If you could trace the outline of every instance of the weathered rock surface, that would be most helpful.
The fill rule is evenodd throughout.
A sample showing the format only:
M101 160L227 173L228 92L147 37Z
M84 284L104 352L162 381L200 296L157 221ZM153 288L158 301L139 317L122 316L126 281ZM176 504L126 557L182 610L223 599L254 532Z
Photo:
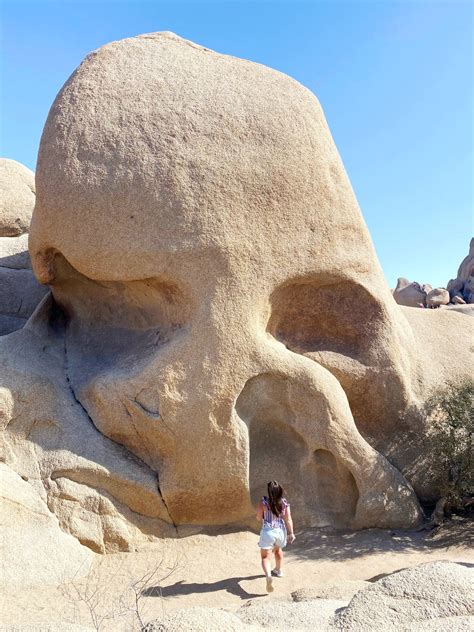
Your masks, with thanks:
M427 293L425 289L421 287L419 283L415 282L411 282L401 276L397 281L397 285L393 293L396 302L400 305L414 307L418 307L425 304Z
M160 495L155 474L118 444L111 441L98 432L74 397L64 372L65 355L63 339L50 329L43 322L42 310L47 310L51 299L47 298L44 305L22 330L0 339L0 417L3 433L0 445L0 459L6 463L19 475L26 478L56 517L62 530L78 539L81 543L98 552L115 552L119 550L133 550L138 545L158 536L174 535L175 531Z
M427 307L438 307L442 305L448 305L450 301L450 297L449 293L446 289L442 288L437 288L432 290L427 294L426 299L426 303Z
M79 579L89 572L92 555L89 549L80 545L77 540L62 531L55 515L51 512L34 487L24 480L4 463L0 462L0 525L2 549L0 555L1 570L0 575L0 585L17 586L19 590L35 584L59 584L74 578Z
M262 628L246 624L235 614L216 608L210 608L196 607L178 611L157 621L149 623L142 628L142 632L220 632L224 631L235 632L252 632Z
M459 267L456 279L451 279L448 284L447 287L452 297L457 295L461 295L467 303L474 303L474 238L471 240L468 254L461 263Z
M28 230L35 201L34 174L21 164L11 160L0 159L0 335L5 335L22 327L33 312L43 296L47 293L47 289L39 284L32 273L28 249Z
M412 468L414 450L420 457L411 479L417 488L430 485L423 479L422 418L419 413L427 384L443 383L445 366L456 360L460 372L468 370L464 316L450 313L439 322L461 325L450 342L444 329L442 358L434 354L427 369L419 360L418 338L389 292L348 179L315 96L293 79L260 65L219 54L169 34L155 33L111 43L88 56L66 83L53 104L42 136L37 171L37 200L31 226L30 249L35 274L53 291L22 330L0 340L0 384L9 390L13 411L5 409L5 461L20 474L27 475L59 520L62 529L99 552L129 550L145 539L175 534L191 525L248 524L267 480L277 477L288 488L294 516L299 525L406 527L417 525L422 515L413 489L404 475Z
M457 304L450 304L446 306L442 306L442 309L446 309L452 311L456 311L456 312L471 316L474 315L474 304L459 304L455 303Z
M357 593L346 608L335 616L333 627L338 630L378 630L385 629L394 630L431 629L431 622L435 623L438 627L433 629L447 629L457 630L455 618L459 617L463 626L467 618L474 616L474 602L472 598L474 590L474 569L468 566L447 562L431 562L394 573L379 580L368 588Z
M347 601L328 599L317 599L319 600L297 602L273 601L269 604L258 600L253 600L242 606L236 613L245 624L257 626L261 630L324 630L328 628L336 610L345 606Z
M359 435L348 400L372 418L364 423L379 423L388 400L400 402L406 397L405 364L397 343L408 336L390 297L356 201L315 96L289 77L260 65L218 54L169 34L150 34L110 44L88 56L64 87L52 107L42 138L37 171L37 200L29 241L37 278L50 285L56 302L68 315L65 332L68 379L75 396L101 433L121 444L159 475L161 493L175 524L215 524L248 521L263 484L277 469L292 492L295 515L305 523L362 526L415 525L421 516L412 488L395 469ZM332 235L350 236L327 241L328 229L337 226ZM367 383L371 383L371 405L365 400ZM388 395L384 385L388 378L394 387Z
M455 305L466 304L466 302L460 292L454 292L451 298L451 302Z
M21 235L27 232L30 222L35 202L35 184L33 172L23 165L13 160L0 158L0 237L12 237Z
M369 582L360 580L354 581L345 580L331 583L327 582L320 585L312 587L311 589L307 588L300 589L290 594L294 602L308 601L312 601L316 599L320 599L343 600L352 598L357 592L371 585Z
M471 274L464 284L463 291L463 295L467 303L471 304L474 303L474 273L471 272Z

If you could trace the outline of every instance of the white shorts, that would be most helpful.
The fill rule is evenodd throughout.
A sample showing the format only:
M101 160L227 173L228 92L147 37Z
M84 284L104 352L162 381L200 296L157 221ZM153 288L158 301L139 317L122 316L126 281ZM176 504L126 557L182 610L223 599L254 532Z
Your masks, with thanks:
M258 545L261 549L265 549L270 550L274 548L283 548L287 545L286 531L280 527L274 528L267 527L263 527L260 533L260 537Z

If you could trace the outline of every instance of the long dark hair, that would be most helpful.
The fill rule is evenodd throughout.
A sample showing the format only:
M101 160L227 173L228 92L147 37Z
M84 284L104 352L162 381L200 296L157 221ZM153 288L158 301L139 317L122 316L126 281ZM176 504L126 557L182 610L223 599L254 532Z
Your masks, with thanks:
M270 481L267 486L268 492L268 500L270 508L273 514L279 518L283 511L283 502L282 502L284 491L281 485L276 481Z

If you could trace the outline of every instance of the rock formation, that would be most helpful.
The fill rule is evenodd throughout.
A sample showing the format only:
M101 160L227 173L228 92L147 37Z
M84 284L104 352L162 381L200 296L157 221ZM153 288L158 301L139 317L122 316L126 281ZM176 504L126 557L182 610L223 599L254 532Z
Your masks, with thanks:
M96 551L130 549L145 538L185 533L205 525L253 525L254 506L269 479L277 477L289 489L297 524L361 527L415 526L422 516L412 485L427 496L434 491L423 471L425 421L419 411L428 388L442 382L453 361L460 373L469 370L469 349L455 337L447 343L451 326L465 333L464 316L448 313L441 323L446 339L442 356L433 352L428 369L418 363L418 345L427 322L409 323L390 295L367 230L319 104L314 95L291 78L260 65L219 54L164 32L114 42L89 55L66 83L51 108L42 137L37 168L37 199L30 232L30 252L36 277L53 291L22 330L1 339L0 383L14 403L3 410L5 462L25 476L57 516L62 529Z
M426 307L439 307L443 305L448 305L450 301L450 297L449 293L446 289L442 288L435 288L430 291L426 296Z
M421 285L416 282L412 282L402 277L398 278L396 287L392 293L396 302L400 305L412 307L426 307L433 308L442 307L450 305L461 305L474 303L474 237L470 244L470 248L468 256L464 259L459 268L457 278L450 280L445 288L437 288L433 289L431 285L427 284Z
M456 622L464 623L468 617L473 624L474 607L472 598L474 586L474 572L472 568L459 564L439 561L427 563L391 574L379 580L369 587L357 593L346 608L336 615L332 628L336 630L375 630L388 629L399 630L416 629L457 630Z
M0 585L16 586L21 589L33 584L51 584L55 585L73 578L79 578L88 573L92 556L91 552L88 548L81 546L77 540L62 531L55 515L51 512L32 486L5 464L0 462L0 527L2 539Z
M458 304L463 302L470 303L474 303L474 237L470 243L469 252L460 265L456 279L451 279L448 284L447 287L451 297L451 301Z
M410 282L407 278L400 277L397 281L397 285L393 293L394 298L398 304L411 307L418 307L426 304L426 300L427 294L426 289L416 282Z
M21 328L32 313L47 290L37 282L32 272L28 250L28 230L35 201L34 173L16 161L4 159L0 159L0 336Z
M35 202L35 189L34 174L25 166L13 160L5 159L0 159L0 237L17 237L24 234L28 231Z

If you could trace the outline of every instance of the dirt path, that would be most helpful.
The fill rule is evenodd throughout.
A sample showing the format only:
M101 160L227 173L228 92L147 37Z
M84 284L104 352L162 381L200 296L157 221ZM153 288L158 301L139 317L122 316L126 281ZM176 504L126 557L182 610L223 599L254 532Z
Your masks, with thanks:
M454 525L436 535L420 532L367 530L360 532L337 532L321 529L311 529L299 534L295 543L287 548L285 563L285 578L275 580L276 591L271 595L266 594L260 567L256 535L250 532L212 536L198 535L178 540L168 540L135 553L97 557L92 571L87 579L76 582L75 587L43 587L3 594L2 630L26 624L37 626L35 632L48 629L40 626L62 622L56 629L66 632L65 624L79 624L95 629L91 623L91 611L100 618L107 615L115 617L103 620L101 630L117 632L133 630L134 599L130 584L156 568L156 573L147 583L139 607L143 620L148 621L178 609L193 606L212 606L235 610L248 599L289 599L292 591L347 580L369 580L379 575L427 561L444 560L474 563L472 526ZM79 597L90 596L90 608ZM128 605L133 610L125 612Z

